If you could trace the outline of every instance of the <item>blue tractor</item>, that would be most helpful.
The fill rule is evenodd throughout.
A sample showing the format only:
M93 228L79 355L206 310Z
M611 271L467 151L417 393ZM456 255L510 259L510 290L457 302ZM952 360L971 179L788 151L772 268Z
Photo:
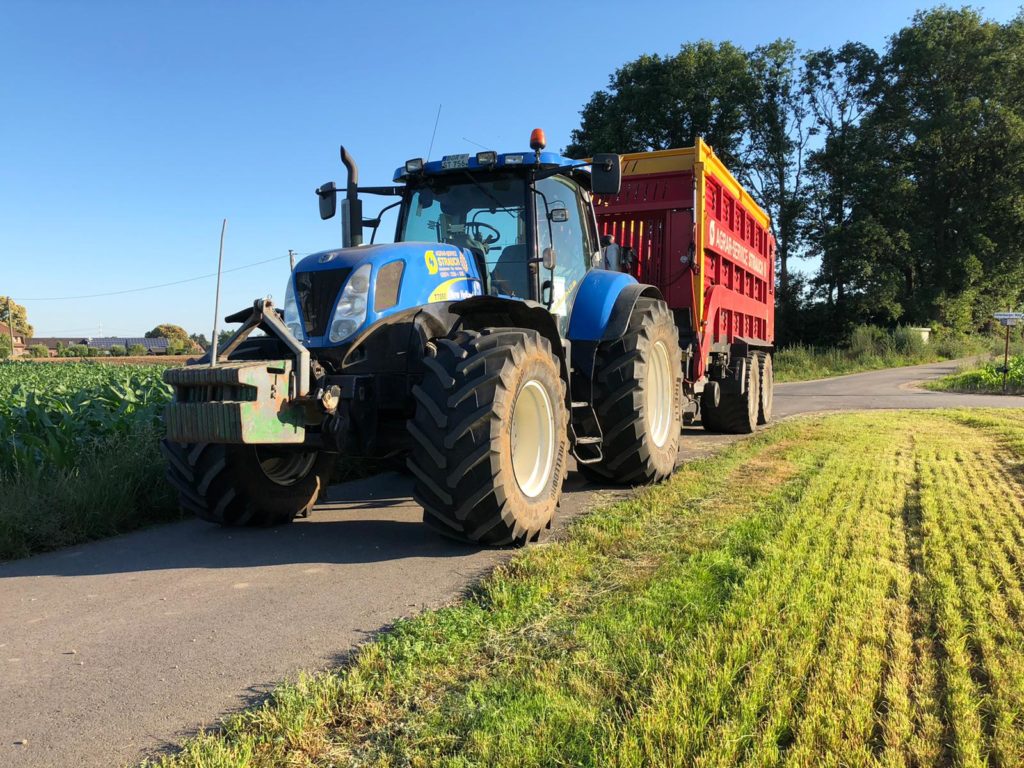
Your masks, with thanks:
M448 155L437 161L410 160L395 172L393 187L359 187L357 167L343 147L340 154L349 176L342 196L332 181L317 189L322 219L333 218L341 201L343 248L311 254L294 267L280 309L265 299L227 319L242 324L218 357L166 372L176 396L166 413L167 437L162 445L182 506L206 520L225 525L270 525L307 515L327 483L331 465L343 456L405 456L427 524L447 536L488 545L517 545L537 540L552 523L572 454L581 473L600 482L635 485L660 481L674 470L682 424L682 362L677 323L658 290L608 266L615 245L601 245L591 196L619 194L621 175L618 155L599 155L584 164L546 151L542 131L532 133L529 152ZM381 218L364 219L360 194L397 196L398 220L394 244L363 244L365 228L376 234Z

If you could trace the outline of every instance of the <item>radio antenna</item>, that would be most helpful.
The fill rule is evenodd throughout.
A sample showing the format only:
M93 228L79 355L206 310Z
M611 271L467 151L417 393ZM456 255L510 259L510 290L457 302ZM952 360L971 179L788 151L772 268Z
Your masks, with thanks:
M439 103L437 114L435 120L435 124L433 130L427 155L427 161L429 161L436 134L437 129L442 108L443 104Z

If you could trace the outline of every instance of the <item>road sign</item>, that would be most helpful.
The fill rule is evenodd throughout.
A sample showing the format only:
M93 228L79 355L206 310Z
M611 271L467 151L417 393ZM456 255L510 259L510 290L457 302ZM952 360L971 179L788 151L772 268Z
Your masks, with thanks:
M1024 312L998 312L993 315L995 319L999 320L1001 324L1008 327L1018 325L1024 318Z

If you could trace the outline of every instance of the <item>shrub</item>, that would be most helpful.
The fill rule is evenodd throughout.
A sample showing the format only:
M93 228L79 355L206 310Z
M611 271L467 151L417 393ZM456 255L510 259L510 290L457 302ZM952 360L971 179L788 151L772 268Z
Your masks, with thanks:
M45 358L49 357L49 350L47 346L42 344L37 344L29 347L28 352L29 356L35 358Z
M110 348L110 356L125 356L127 351L124 345L112 345Z
M141 344L136 343L129 346L126 353L130 356L144 356L147 354L147 350L145 346Z
M892 336L893 348L899 354L913 357L923 355L925 351L926 345L919 331L913 328L905 326L899 326L893 331Z
M89 349L87 345L81 344L74 344L69 346L62 352L62 356L71 357L85 357L89 356Z
M849 344L850 354L856 357L868 357L884 353L886 349L887 334L885 330L876 326L868 325L859 325L852 331Z

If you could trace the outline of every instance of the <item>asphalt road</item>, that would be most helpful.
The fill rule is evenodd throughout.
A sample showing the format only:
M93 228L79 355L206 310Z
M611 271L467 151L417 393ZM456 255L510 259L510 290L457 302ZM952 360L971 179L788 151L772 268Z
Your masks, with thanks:
M171 746L200 727L215 725L222 715L261 698L274 684L303 670L337 665L353 647L398 618L450 601L469 583L510 554L457 545L437 537L420 524L420 510L410 500L408 478L389 474L335 487L310 519L269 530L225 530L191 520L0 565L0 766L103 766L130 763ZM952 372L955 363L874 372L821 381L776 386L776 414L781 417L814 411L884 408L977 407L1024 407L1024 398L933 393L913 388L912 382ZM581 512L625 492L589 487L571 474L557 527ZM707 435L698 427L686 429L682 460L705 454L738 437Z

